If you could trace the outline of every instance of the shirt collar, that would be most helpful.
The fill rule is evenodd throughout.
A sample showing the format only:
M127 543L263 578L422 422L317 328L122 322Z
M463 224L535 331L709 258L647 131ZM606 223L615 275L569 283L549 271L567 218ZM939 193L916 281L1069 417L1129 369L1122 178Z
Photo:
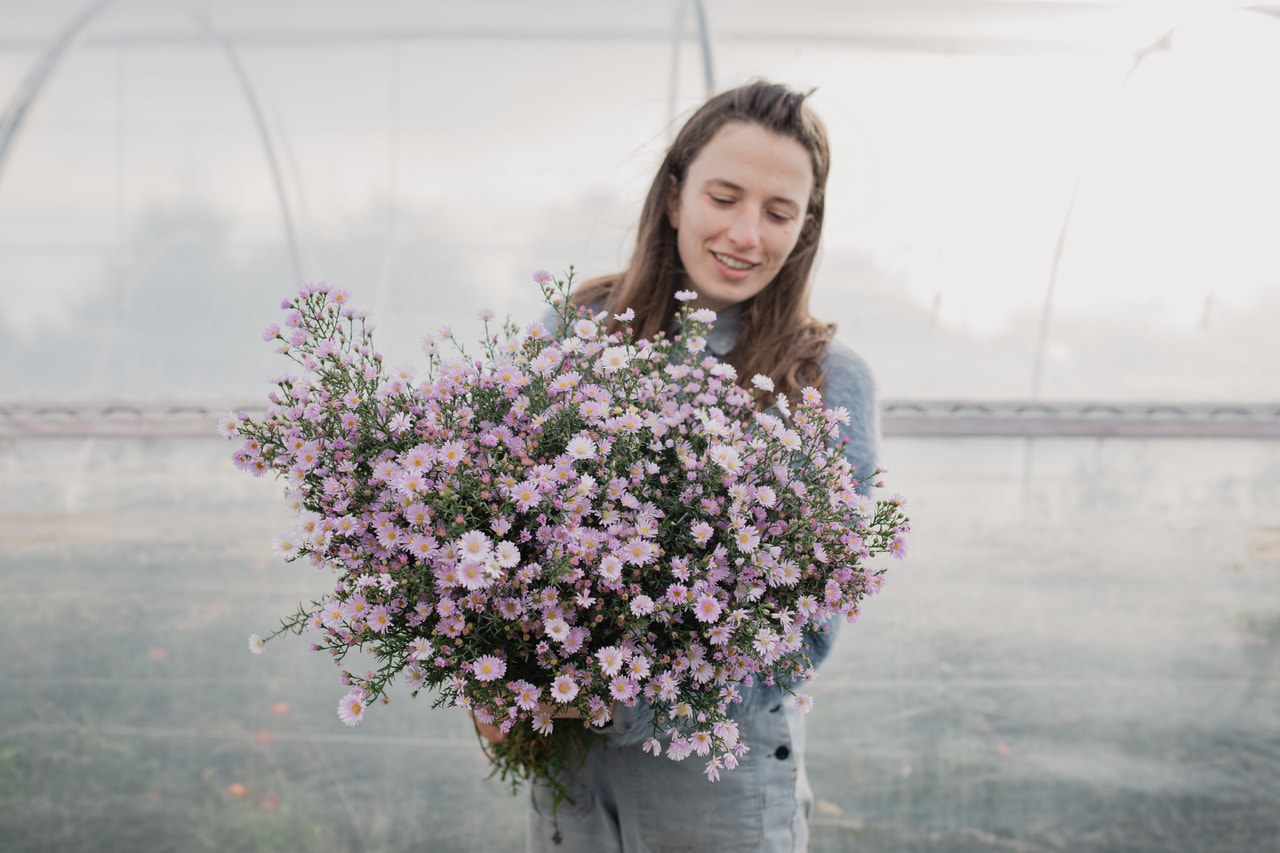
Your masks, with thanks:
M706 336L707 350L718 359L723 359L730 353L736 344L740 335L743 310L743 303L737 303L717 313L716 318ZM683 330L678 316L672 320L671 334L681 334Z

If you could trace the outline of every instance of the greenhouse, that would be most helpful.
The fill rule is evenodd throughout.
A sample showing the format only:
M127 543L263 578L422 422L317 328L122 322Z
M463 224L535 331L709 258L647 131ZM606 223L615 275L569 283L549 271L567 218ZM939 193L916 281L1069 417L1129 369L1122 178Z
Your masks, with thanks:
M807 723L810 851L1261 850L1280 843L1280 270L1280 118L1272 104L1280 67L1280 4L1183 0L727 0L391 2L200 0L10 0L0 3L0 295L0 589L4 687L0 692L0 849L8 851L452 851L524 849L529 796L494 777L468 713L397 685L352 728L334 712L347 687L308 637L279 637L251 656L245 642L334 587L332 574L273 556L273 538L293 525L282 481L239 472L217 422L228 411L261 417L277 378L296 369L263 335L305 283L341 288L368 314L387 367L425 369L424 338L481 341L489 312L523 327L546 316L537 273L583 282L628 268L649 183L683 124L711 95L761 79L795 88L826 125L832 161L809 307L875 374L884 492L903 496L911 524L906 560L877 559L885 580L816 674Z

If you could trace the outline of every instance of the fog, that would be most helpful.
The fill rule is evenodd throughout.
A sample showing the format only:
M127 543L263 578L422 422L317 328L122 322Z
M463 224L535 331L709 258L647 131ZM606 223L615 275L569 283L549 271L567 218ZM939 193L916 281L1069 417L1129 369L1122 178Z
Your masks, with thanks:
M332 580L270 558L271 537L290 524L277 484L244 476L213 432L215 405L265 406L270 379L292 366L260 339L302 282L329 281L369 308L387 364L422 363L420 339L445 325L475 341L485 307L523 322L541 316L534 271L588 278L626 265L642 200L671 134L709 92L763 76L807 91L830 131L834 158L811 308L872 366L886 410L924 412L915 432L886 417L880 462L912 515L911 551L817 675L809 744L813 851L1247 850L1275 847L1280 779L1280 346L1280 111L1280 20L1273 5L1207 0L653 0L423 1L259 0L0 0L0 603L0 849L22 851L522 849L526 804L491 779L468 719L400 692L352 732L332 712L340 689L330 663L298 642L252 658L244 643ZM1001 435L952 428L1005 403ZM1020 413L1076 410L1074 433ZM1108 408L1128 424L1122 436L1092 428ZM1172 424L1168 412L1198 403L1197 416Z
M0 101L30 103L0 163L0 355L6 363L2 400L258 396L272 367L257 336L301 278L346 286L374 312L389 359L414 361L419 336L447 322L467 337L480 307L536 317L535 269L594 275L619 269L629 255L637 211L669 133L704 96L706 81L695 16L682 3L382 4L357 14L347 3L103 3L33 96L28 75L84 4L11 2L0 5ZM1280 318L1280 268L1271 239L1280 227L1280 117L1264 106L1280 63L1280 21L1222 4L951 3L800 3L781 25L766 3L704 4L716 88L762 76L810 89L834 141L825 243L813 303L874 366L886 397L1271 401L1278 356L1266 333ZM1037 386L1031 368L1038 355L1045 365Z

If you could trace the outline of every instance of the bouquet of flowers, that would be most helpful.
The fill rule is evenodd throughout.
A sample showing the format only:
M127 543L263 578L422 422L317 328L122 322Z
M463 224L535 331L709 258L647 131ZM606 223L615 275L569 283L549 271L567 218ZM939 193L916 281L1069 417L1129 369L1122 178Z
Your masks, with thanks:
M762 375L743 388L733 367L705 353L705 336L715 312L682 307L677 335L637 341L628 330L606 336L599 317L569 303L571 282L535 276L557 314L556 328L507 324L493 333L486 311L482 358L473 358L446 332L458 353L450 358L428 337L426 379L417 382L411 366L386 371L364 317L345 290L311 284L286 303L285 329L272 324L263 335L306 372L279 378L264 417L230 414L219 423L222 435L245 442L233 457L240 469L283 477L298 525L272 542L278 558L306 561L337 576L332 595L299 608L273 635L311 633L341 668L354 650L377 663L362 675L342 668L341 720L353 726L399 680L436 694L436 705L457 704L508 735L489 755L504 779L544 778L563 795L562 770L617 706L648 702L654 712L646 750L678 760L698 754L711 781L744 753L730 709L754 682L782 686L807 711L813 700L795 690L812 672L803 637L837 616L855 619L861 599L879 589L883 573L867 564L879 552L902 557L907 526L900 499L873 501L858 492L859 480L835 439L848 411L823 409L820 393L807 387L793 405ZM254 634L250 648L259 653L265 641Z

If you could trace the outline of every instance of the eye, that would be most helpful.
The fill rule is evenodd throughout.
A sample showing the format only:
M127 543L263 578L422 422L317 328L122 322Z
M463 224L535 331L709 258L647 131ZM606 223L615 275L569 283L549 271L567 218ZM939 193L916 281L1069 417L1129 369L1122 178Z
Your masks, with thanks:
M709 194L709 196L712 202L720 206L728 206L733 204L733 199L726 197Z
M776 222L785 224L793 220L793 216L787 213L776 211L769 211L768 215Z

